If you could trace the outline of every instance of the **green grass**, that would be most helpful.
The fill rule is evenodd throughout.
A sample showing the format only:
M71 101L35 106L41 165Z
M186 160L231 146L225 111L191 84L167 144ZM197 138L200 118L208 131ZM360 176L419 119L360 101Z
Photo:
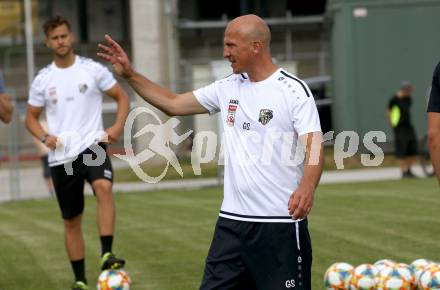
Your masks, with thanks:
M356 265L384 258L390 258L407 263L419 257L440 260L440 221L438 217L440 210L440 199L438 186L434 179L410 180L367 183L322 185L316 193L315 206L309 219L313 246L313 290L323 289L322 274L332 262L343 261ZM128 260L127 270L133 281L132 289L171 290L198 289L206 257L222 196L220 187L193 191L168 191L141 193L116 194L118 213L115 252ZM64 251L62 222L54 199L3 203L0 207L0 289L9 290L67 289L72 281L72 273ZM95 198L87 197L83 228L87 246L86 261L89 284L93 286L98 275L99 245L94 218Z

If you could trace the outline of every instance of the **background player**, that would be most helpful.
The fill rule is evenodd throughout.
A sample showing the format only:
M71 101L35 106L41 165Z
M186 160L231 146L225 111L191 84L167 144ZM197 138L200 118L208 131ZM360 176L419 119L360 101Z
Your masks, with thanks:
M400 89L396 93L390 100L388 106L387 114L390 123L393 128L395 145L395 157L398 159L403 178L412 178L416 176L411 172L411 167L414 163L417 152L417 140L415 130L412 124L410 111L412 103L411 95L414 90L414 86L408 82L402 82Z
M49 154L49 163L57 198L64 221L66 250L75 275L75 282L71 289L87 289L84 258L84 242L81 229L81 222L84 205L84 179L90 183L97 199L96 217L101 241L102 254L101 269L122 267L125 262L112 254L112 246L115 223L115 207L112 195L113 172L109 156L105 153L106 145L100 141L106 139L111 143L116 141L121 134L129 108L129 98L108 70L97 62L74 54L73 47L74 39L68 20L56 15L44 24L47 47L52 50L54 61L38 73L33 82L30 90L26 120L27 129L51 150ZM103 93L114 99L118 106L115 124L103 131L102 114L102 103ZM95 166L86 165L82 158L91 153L97 161L102 156L103 161ZM48 131L44 129L37 120L45 108ZM69 175L68 168L72 170Z

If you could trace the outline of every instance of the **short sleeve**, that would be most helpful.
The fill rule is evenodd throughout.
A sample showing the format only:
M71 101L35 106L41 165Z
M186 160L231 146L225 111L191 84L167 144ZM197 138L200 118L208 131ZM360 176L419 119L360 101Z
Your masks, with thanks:
M430 112L439 112L440 114L440 63L439 63L436 68L433 75L431 91L428 104L428 108L427 111Z
M209 114L213 114L219 112L220 110L219 100L216 87L216 83L214 81L214 83L196 90L194 91L193 92L197 100L203 107L209 111Z
M321 128L319 116L316 104L312 96L307 96L304 91L302 96L296 96L295 98L296 100L293 106L292 112L293 125L296 131L299 136L309 133L316 132L322 132Z
M98 88L102 91L106 91L112 88L117 82L113 75L109 70L109 69L101 64L98 64L97 81Z
M29 104L35 107L43 107L45 106L45 102L44 89L40 87L41 82L37 79L33 79L35 80L32 82L29 94L28 104Z
M5 92L5 86L2 74L0 71L0 94L6 93Z

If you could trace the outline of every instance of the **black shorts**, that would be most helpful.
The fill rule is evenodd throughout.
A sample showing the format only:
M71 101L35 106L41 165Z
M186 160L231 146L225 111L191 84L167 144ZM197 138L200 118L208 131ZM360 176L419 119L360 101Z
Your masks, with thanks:
M296 223L263 223L238 221L219 217L217 222L213 239L206 261L205 269L200 290L249 290L253 289L264 290L292 289L311 290L311 275L312 251L310 238L307 227L307 219Z
M41 157L41 163L43 172L43 176L44 178L48 178L51 177L50 168L49 169L48 159L48 155L46 155Z
M416 155L417 153L417 140L416 136L415 131L412 127L398 127L394 129L395 141L395 156L400 159Z
M106 154L104 163L98 166L89 166L84 164L83 157L86 154L92 154L92 158L96 160L96 155L90 148L79 154L77 159L71 162L74 174L70 175L66 172L64 164L56 166L50 168L52 178L59 206L62 214L63 219L70 219L82 213L84 209L84 190L85 180L91 184L94 181L100 179L105 179L113 181L113 172L110 159L107 153ZM106 150L106 145L101 143L97 145Z

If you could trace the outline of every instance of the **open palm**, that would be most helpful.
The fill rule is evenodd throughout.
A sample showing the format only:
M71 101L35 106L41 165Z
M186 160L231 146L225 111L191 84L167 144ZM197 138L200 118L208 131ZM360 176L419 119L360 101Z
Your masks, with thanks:
M98 52L97 55L101 58L107 61L111 62L115 72L119 75L125 78L129 77L133 72L130 62L126 53L118 43L112 39L109 35L104 35L108 45L98 44L99 48L104 52Z

